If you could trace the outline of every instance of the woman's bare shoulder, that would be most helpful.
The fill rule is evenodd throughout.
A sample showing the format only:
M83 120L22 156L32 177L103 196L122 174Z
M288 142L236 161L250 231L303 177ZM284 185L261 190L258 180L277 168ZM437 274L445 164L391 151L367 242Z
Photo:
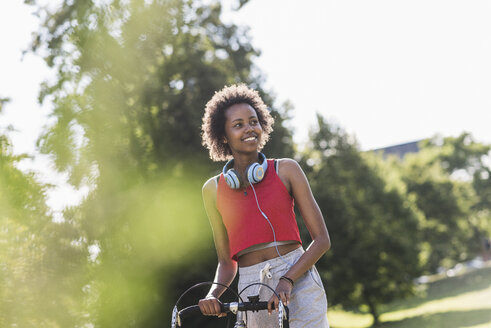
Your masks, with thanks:
M202 191L203 194L216 194L217 187L218 185L218 181L219 175L217 175L210 178L203 184Z
M282 159L277 159L278 163L278 171L282 171L285 173L290 173L295 172L302 171L300 166L296 160L289 158L280 158Z

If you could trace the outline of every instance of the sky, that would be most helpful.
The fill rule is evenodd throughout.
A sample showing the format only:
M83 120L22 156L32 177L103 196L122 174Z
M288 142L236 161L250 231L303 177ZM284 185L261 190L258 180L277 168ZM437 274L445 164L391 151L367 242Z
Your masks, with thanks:
M317 111L356 137L362 149L367 150L430 137L436 134L455 136L465 131L471 132L478 141L491 143L491 1L415 0L408 1L390 0L380 1L268 0L264 1L252 0L239 12L230 16L229 21L249 26L254 45L263 52L256 62L267 77L267 86L276 93L279 99L292 101L295 107L296 141L307 139L308 129L314 126Z
M253 45L262 52L255 62L266 78L266 89L275 94L278 103L289 100L294 106L294 135L296 143L304 143L315 124L315 114L319 113L354 136L363 150L373 149L430 137L435 135L456 136L465 131L470 132L478 142L491 143L491 21L491 0L456 1L452 0L413 0L409 1L389 0L351 0L337 1L315 0L252 0L238 12L229 11L231 0L226 0L224 7L227 11L223 18L226 22L248 26ZM27 153L35 158L21 162L21 169L37 171L40 180L58 185L50 194L50 206L59 212L64 206L77 203L87 190L76 192L64 183L66 177L54 173L46 156L41 156L36 149L35 142L43 127L50 122L50 104L40 105L36 102L40 83L51 75L41 59L32 54L21 55L28 48L31 32L37 29L38 19L32 15L32 9L19 1L0 1L0 97L12 98L0 115L0 133L6 132L8 125L15 129L9 133L16 154Z

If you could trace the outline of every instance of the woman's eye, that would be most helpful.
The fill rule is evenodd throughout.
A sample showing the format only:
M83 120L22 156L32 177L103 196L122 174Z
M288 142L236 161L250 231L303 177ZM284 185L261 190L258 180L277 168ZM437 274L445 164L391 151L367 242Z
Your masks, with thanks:
M242 125L242 123L238 123L233 126L235 127L241 127Z
M258 121L257 120L253 120L252 122L251 120L251 125L253 125L253 126L258 124Z

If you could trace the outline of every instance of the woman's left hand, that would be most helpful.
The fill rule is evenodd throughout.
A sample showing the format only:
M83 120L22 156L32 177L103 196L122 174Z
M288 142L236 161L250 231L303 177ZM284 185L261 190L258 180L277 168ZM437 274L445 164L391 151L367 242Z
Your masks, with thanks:
M272 312L272 305L274 302L274 308L278 311L279 300L276 294L278 294L280 298L284 305L288 305L290 300L291 292L293 288L293 286L291 283L284 279L280 279L276 288L276 293L275 295L274 293L268 302L268 313L271 314Z

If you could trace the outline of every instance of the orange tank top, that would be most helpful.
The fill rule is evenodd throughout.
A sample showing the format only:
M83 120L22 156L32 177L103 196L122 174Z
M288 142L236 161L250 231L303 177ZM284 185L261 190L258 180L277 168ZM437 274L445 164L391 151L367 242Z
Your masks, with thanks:
M217 208L220 213L228 235L231 258L237 260L237 253L253 245L274 241L273 232L268 222L261 214L256 203L256 199L251 186L244 189L233 189L228 186L222 172L217 187ZM299 231L294 212L294 201L276 172L274 165L274 160L268 160L268 168L262 181L254 185L259 205L270 221L274 229L277 241L295 240L301 243Z

